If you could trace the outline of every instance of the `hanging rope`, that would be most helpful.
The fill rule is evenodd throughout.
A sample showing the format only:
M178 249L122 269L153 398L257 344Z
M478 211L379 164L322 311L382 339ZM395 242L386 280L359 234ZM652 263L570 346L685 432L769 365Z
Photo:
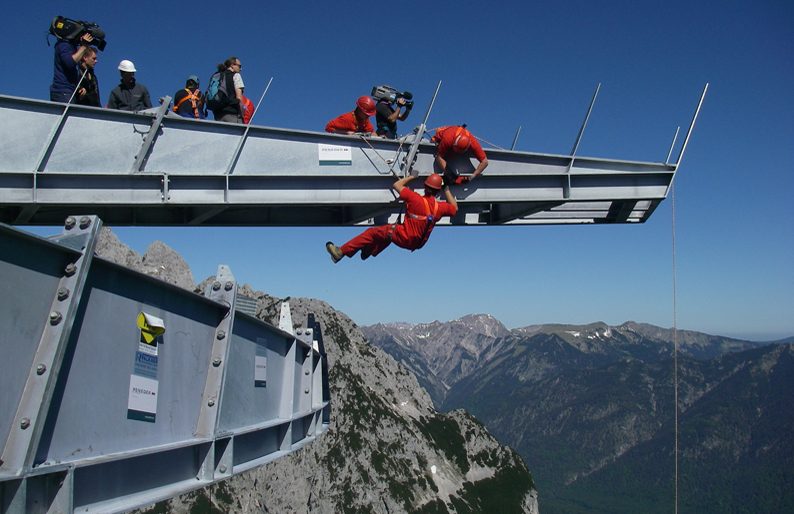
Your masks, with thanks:
M672 202L671 209L671 226L672 236L671 240L672 254L672 297L674 353L673 355L674 371L674 432L674 455L675 467L674 486L675 490L674 499L674 513L678 514L679 500L679 395L678 372L678 352L677 321L677 306L676 255L675 196L675 186L671 186L671 198Z

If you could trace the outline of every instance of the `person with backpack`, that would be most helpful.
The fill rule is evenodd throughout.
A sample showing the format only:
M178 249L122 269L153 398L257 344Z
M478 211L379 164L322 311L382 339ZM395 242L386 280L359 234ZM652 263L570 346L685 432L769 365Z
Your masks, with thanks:
M183 117L197 119L205 119L204 99L199 88L199 78L195 75L190 75L187 79L185 87L175 93L173 111Z
M223 63L218 65L218 70L211 76L205 97L207 108L212 111L216 121L235 123L243 123L242 108L244 85L240 72L242 67L240 60L236 57L232 56Z
M447 186L443 184L442 177L434 172L424 181L424 196L405 186L416 177L409 175L396 181L391 187L399 193L399 198L405 202L406 213L402 223L373 227L366 230L340 247L331 242L326 242L326 248L333 262L337 263L345 256L352 257L360 250L362 260L376 256L393 242L398 246L412 251L422 248L426 243L437 221L445 216L454 216L458 209L456 199ZM436 199L442 188L447 201L443 202Z

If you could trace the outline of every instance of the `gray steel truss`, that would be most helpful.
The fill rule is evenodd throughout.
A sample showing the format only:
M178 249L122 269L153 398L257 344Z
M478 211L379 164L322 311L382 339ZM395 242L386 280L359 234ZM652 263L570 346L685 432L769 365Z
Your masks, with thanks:
M416 133L397 141L305 131L231 124L181 118L168 111L166 105L140 114L5 96L0 98L0 221L12 224L58 225L68 214L77 211L97 215L110 225L136 225L337 226L379 224L396 220L401 208L389 186L398 177L410 172L424 175L434 170L434 145L422 139L424 123ZM477 181L454 189L460 208L457 217L443 222L460 225L595 223L643 223L666 196L682 156L675 164L613 160L578 156L576 152L592 107L592 102L570 156L488 149L489 168ZM457 171L467 173L475 166L466 158L450 161Z
M43 239L0 224L0 353L0 513L120 512L211 484L280 457L311 442L327 430L330 417L327 365L320 327L311 314L304 328L294 331L288 304L283 304L279 328L252 317L250 300L237 309L237 282L227 266L220 266L215 280L202 296L93 256L101 222L96 216L68 217L61 236Z

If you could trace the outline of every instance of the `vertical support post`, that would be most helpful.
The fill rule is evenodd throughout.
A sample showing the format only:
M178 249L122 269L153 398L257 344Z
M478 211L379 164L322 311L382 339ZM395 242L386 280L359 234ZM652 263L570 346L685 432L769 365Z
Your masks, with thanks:
M522 129L522 126L519 126L514 137L511 147L511 151L514 150L518 140L520 133Z
M163 99L150 128L135 159L130 171L134 173L143 171L152 147L162 125L165 116L168 111L171 100L170 96L163 97Z
M571 158L566 170L566 176L563 185L563 197L566 199L570 198L571 181L570 172L573 166L578 148L593 109L596 99L601 87L601 83L598 84L592 97L589 107L584 120L580 128L575 142L571 151Z
M102 222L96 216L70 217L66 219L63 234L54 240L80 252L79 257L65 267L56 294L51 303L48 319L41 321L45 324L14 418L13 424L0 459L0 472L18 475L32 468L56 385L87 280Z
M217 302L228 305L228 310L216 329L214 335L205 385L196 428L196 436L209 438L215 436L221 406L222 392L234 322L237 284L231 271L226 265L220 265L214 282L208 286L205 292L205 296Z
M413 173L413 164L415 160L419 145L426 130L426 124L441 86L442 82L439 81L430 103L421 124L417 127L416 131L415 138L404 161L403 177Z
M706 83L703 90L688 130L678 157L675 167L677 168L679 167L687 146L704 100L710 83Z

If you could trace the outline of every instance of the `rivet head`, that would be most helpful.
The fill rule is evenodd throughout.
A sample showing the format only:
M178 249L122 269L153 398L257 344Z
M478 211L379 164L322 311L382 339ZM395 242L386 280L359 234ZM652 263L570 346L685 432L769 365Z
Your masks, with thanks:
M37 365L36 371L38 375L41 375L45 373L47 368L45 364L41 363Z
M76 221L75 218L70 216L65 221L65 227L67 230L71 230L76 225Z
M61 322L62 318L62 314L61 313L56 311L52 311L49 315L49 320L52 325L56 325Z
M218 291L219 290L221 286L220 282L216 281L212 284L212 288L214 291Z
M310 392L309 389L305 389L304 392L306 394L308 394Z
M30 419L28 418L22 418L20 424L21 429L26 429L30 427Z
M211 407L213 407L215 405L215 401L214 399L210 399L208 402L208 406Z
M229 281L227 281L224 286L224 288L226 291L230 291L233 287L234 286L233 282Z
M303 333L302 329L297 329L296 331L297 335L302 335Z
M217 333L216 337L219 341L220 340L224 339L226 335L224 330L219 330Z
M59 301L63 301L67 299L69 296L70 292L68 288L62 287L63 288L59 288L57 293L57 297Z
M217 357L215 357L212 362L214 364L212 365L216 367L220 366L221 362L222 362L221 358Z
M223 465L219 466L219 472L222 473L226 473L227 469L227 466Z
M73 263L69 263L65 268L65 275L70 276L74 275L77 270L77 266Z
M85 229L90 226L92 220L88 217L81 217L80 222L80 227L81 229Z
M308 377L309 373L309 370L306 370L305 372L305 376L306 374Z

